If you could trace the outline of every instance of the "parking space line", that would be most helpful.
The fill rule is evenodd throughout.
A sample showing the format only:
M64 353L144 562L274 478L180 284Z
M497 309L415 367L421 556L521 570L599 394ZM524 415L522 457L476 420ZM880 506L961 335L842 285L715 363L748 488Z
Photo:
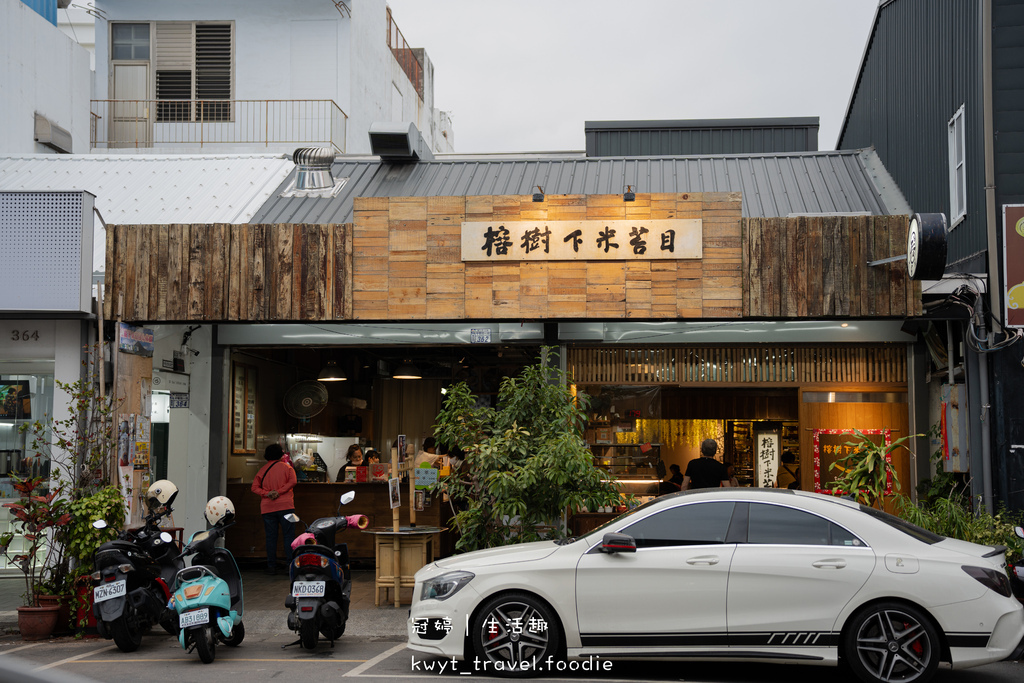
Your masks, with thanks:
M109 645L109 646L96 650L71 657L33 669L33 672L54 668L62 665L68 663L83 659L115 648L117 645Z
M373 666L399 652L406 649L407 645L402 643L390 649L371 659L366 661L361 665L342 675L342 677L352 677L360 675L364 671L368 670Z
M0 652L0 655L7 655L23 650L31 648L36 647L42 643L32 643L30 644L24 645L14 648Z

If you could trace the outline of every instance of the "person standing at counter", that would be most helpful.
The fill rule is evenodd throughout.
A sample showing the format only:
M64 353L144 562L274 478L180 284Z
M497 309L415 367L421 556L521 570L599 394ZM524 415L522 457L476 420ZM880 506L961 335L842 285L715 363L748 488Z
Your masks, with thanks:
M297 481L295 473L290 464L283 460L283 449L279 444L273 443L267 446L264 457L269 462L261 468L254 478L251 490L261 497L261 511L265 528L267 556L266 574L272 575L276 573L277 567L276 555L279 523L282 530L286 557L295 536L295 524L284 517L294 511L294 499L293 490Z
M346 461L339 470L336 480L339 483L345 483L346 470L350 467L358 467L364 465L362 448L357 444L354 443L350 445L346 455Z
M701 457L690 461L687 467L681 487L683 491L700 488L731 487L730 479L725 464L715 459L718 447L717 442L710 438L703 441L700 448Z
M436 452L436 441L434 437L428 437L424 439L422 450L417 454L416 463L416 467L435 467L441 457Z

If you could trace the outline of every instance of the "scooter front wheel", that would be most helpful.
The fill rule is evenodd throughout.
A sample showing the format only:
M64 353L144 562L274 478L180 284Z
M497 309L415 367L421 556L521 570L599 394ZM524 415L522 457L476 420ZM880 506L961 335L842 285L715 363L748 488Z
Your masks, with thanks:
M315 619L307 619L305 620L300 620L299 629L299 633L302 647L306 649L312 650L317 647L319 636L317 625Z
M202 626L192 630L192 638L195 643L197 652L201 661L208 664L214 662L216 643L212 631L212 627L208 626Z

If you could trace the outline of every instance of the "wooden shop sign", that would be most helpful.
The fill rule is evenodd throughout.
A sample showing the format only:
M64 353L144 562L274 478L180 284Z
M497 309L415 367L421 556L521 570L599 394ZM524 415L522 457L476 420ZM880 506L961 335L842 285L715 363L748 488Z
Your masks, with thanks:
M702 219L654 219L649 220L580 220L558 221L480 221L462 222L462 261L499 262L503 261L634 260L702 259Z

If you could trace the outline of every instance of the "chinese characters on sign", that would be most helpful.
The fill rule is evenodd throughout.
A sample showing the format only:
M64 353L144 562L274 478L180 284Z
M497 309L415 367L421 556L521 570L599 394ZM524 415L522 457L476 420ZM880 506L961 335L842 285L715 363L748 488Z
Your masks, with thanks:
M702 257L702 219L654 219L650 220L606 220L462 222L462 261L525 261L698 259Z
M847 430L835 429L814 429L813 434L814 476L814 492L830 491L833 487L832 483L838 472L830 466L837 461L853 453L856 447L849 442L856 437L851 429ZM860 429L861 433L871 436L873 441L887 445L891 444L891 430L867 429ZM886 489L886 495L892 495L892 481L888 479ZM886 459L891 460L890 455L886 454Z
M755 476L758 487L771 487L775 485L780 459L780 435L777 431L767 432L755 432Z

